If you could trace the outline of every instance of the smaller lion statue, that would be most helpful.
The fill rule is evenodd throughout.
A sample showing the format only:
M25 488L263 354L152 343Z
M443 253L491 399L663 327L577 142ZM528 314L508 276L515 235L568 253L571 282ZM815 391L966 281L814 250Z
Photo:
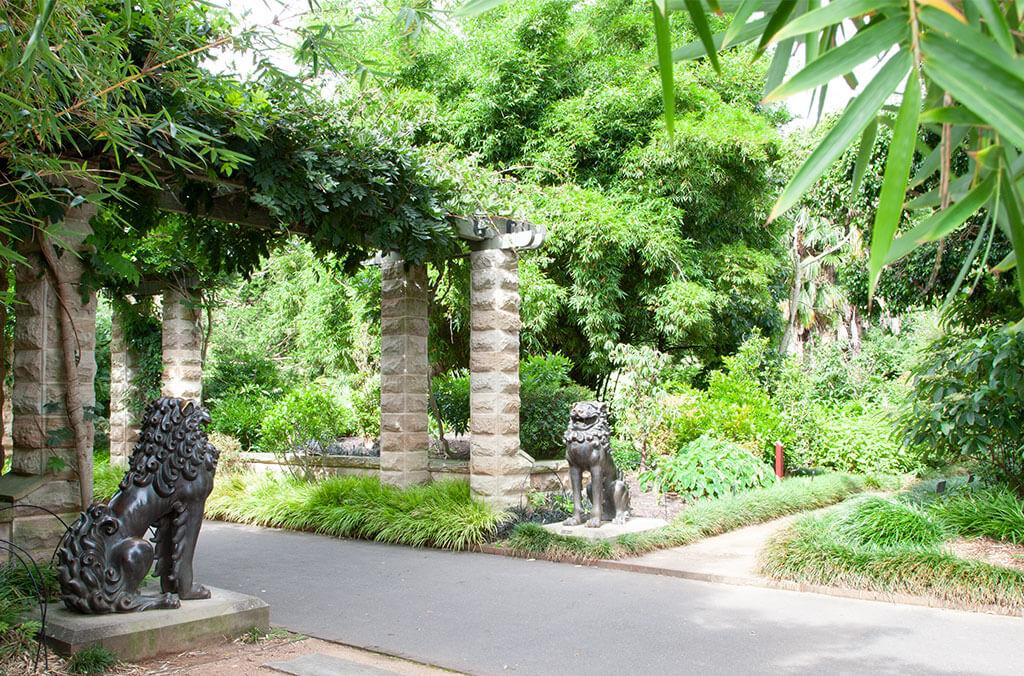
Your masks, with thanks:
M192 402L176 398L160 398L150 403L144 411L140 438L130 458L129 468L108 504L95 502L83 512L63 540L58 552L58 578L63 603L71 610L87 614L127 612L180 607L180 600L210 598L210 591L193 580L193 555L203 519L205 502L212 490L219 451L209 443L203 427L211 421L206 409ZM162 592L158 595L142 595L138 588L155 562ZM152 542L145 539L148 528L154 527L156 535Z
M580 525L584 518L582 508L582 472L589 472L591 480L586 489L587 494L593 505L593 511L586 525L595 528L600 527L603 520L610 520L617 524L625 523L629 510L629 499L628 486L622 481L612 458L610 440L611 434L606 403L597 401L580 401L571 408L569 425L564 437L572 487L574 508L572 516L563 523L567 525Z

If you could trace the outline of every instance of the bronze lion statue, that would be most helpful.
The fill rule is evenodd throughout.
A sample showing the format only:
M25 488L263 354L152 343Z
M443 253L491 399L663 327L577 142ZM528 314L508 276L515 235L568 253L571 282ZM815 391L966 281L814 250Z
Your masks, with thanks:
M572 489L574 510L572 516L564 522L565 526L583 524L582 497L582 476L584 471L589 472L591 480L586 489L593 506L591 517L585 524L589 527L600 527L603 520L611 520L618 525L626 522L629 509L629 498L628 487L621 479L612 458L610 440L611 434L606 403L597 401L584 401L575 403L571 410L568 428L564 435Z
M63 603L71 610L91 614L180 607L180 600L209 598L211 592L193 579L193 555L203 519L205 501L212 490L219 452L209 443L203 427L211 420L206 408L178 398L159 398L145 408L139 440L133 450L128 469L109 504L93 503L76 521L58 549L58 578ZM139 586L155 562L162 593L158 595L140 595ZM154 526L156 535L151 543L144 538L149 528Z

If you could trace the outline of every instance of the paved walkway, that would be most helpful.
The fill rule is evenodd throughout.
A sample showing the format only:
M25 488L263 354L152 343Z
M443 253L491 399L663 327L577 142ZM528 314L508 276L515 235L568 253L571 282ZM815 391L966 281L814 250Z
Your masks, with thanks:
M197 554L197 573L202 582L259 596L271 603L273 623L302 633L470 673L591 674L701 673L706 674L787 673L872 674L1024 674L1024 619L838 598L778 590L712 584L683 579L496 556L414 549L209 522L204 528Z

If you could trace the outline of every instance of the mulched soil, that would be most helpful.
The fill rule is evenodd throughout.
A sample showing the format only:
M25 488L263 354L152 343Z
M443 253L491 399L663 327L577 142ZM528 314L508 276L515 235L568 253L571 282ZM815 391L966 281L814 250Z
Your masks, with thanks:
M946 543L946 548L953 554L962 558L978 560L995 565L1012 568L1024 571L1024 545L1015 545L986 538L978 538L976 539L957 539Z
M686 503L676 495L662 495L655 491L641 491L636 475L626 474L625 480L629 488L631 511L632 516L643 517L660 518L670 521L678 514L686 508Z

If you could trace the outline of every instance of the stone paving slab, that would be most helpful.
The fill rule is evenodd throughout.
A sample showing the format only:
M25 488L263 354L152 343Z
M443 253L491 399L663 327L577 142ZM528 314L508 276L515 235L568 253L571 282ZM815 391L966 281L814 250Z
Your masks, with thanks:
M254 628L269 630L269 605L259 598L221 589L211 588L211 599L183 601L180 609L153 610L131 613L118 613L98 615L85 615L72 612L57 604L51 604L46 611L45 642L60 654L69 655L93 646L103 646L123 660L131 662L145 660L159 655L184 651L206 643L234 638Z
M627 519L626 524L615 524L611 522L604 522L600 528L591 528L583 524L575 526L571 526L560 523L547 524L543 526L548 531L559 535L577 537L592 541L611 540L625 534L634 534L657 529L668 525L664 519L654 518L636 517Z
M339 657L317 653L309 653L285 661L267 662L261 666L293 676L393 676L396 672L362 664Z

